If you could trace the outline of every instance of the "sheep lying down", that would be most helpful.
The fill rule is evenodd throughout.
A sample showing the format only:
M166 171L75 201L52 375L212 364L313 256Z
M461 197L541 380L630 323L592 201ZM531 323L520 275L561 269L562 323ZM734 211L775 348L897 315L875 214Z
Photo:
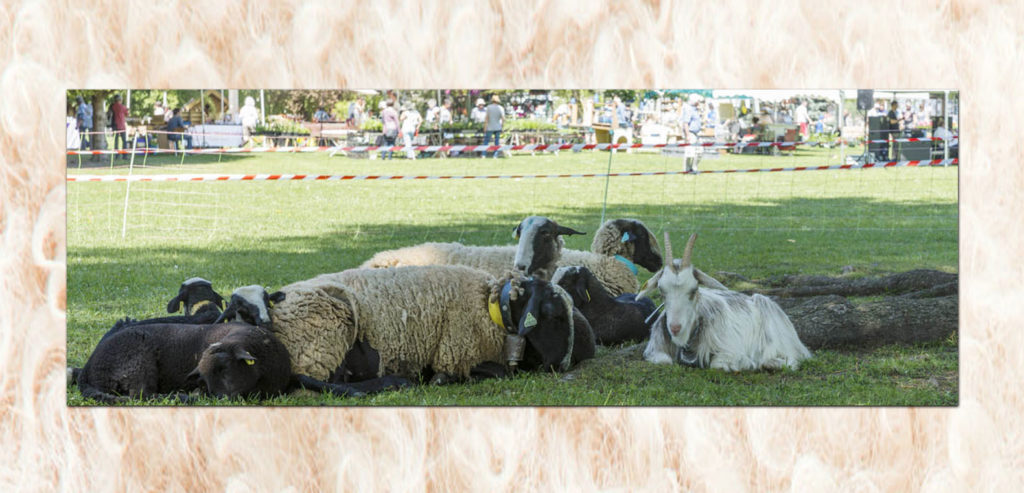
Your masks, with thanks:
M99 343L76 380L83 396L105 402L123 402L130 398L151 398L170 397L185 401L191 400L188 392L200 390L217 397L269 397L300 388L329 391L337 395L360 395L363 391L357 386L333 385L292 373L290 358L286 348L266 329L243 323L224 323L211 325L159 324L131 326L111 334ZM386 383L399 387L403 382L393 379Z
M558 285L513 275L497 279L485 272L463 266L415 266L389 269L358 269L323 275L283 287L286 298L271 309L273 330L292 355L292 372L335 381L357 381L371 376L394 375L413 378L435 376L434 381L461 380L473 375L500 376L507 373L506 334L522 336L526 345L518 369L564 369L594 354L593 334L582 315L571 307L571 299ZM508 292L506 310L500 309L501 292ZM507 315L507 324L502 317L503 310Z

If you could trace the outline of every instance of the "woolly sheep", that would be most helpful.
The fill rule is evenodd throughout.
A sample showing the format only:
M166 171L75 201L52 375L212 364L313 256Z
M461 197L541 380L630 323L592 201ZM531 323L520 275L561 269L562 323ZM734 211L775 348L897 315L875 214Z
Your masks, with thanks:
M377 353L379 360L376 375L418 376L428 371L458 379L468 378L475 369L506 363L503 353L507 331L492 318L491 303L507 281L465 266L414 266L391 269L359 269L324 275L280 288L288 296L270 310L274 332L291 352L293 371L321 379L328 378L340 367L348 352L359 343L365 343ZM539 280L518 283L523 290L512 309L518 311L514 326L525 335L528 345L521 369L556 366L562 368L593 355L593 336L586 325L577 333L573 329L576 318L568 294L556 286ZM560 348L550 340L564 341ZM573 345L565 347L572 334Z
M590 323L598 344L609 345L631 340L638 341L647 338L650 332L648 320L655 309L654 303L648 298L636 299L634 294L628 293L615 297L611 296L596 277L584 266L559 267L552 279L552 283L558 284L572 296L574 305L578 308Z
M701 288L701 274L692 267L691 258L696 234L691 235L681 260L672 260L670 241L666 232L665 244L667 263L648 283L647 288L637 295L642 296L656 287L661 291L665 310L651 329L651 336L644 351L645 360L655 363L668 363L677 362L692 366L717 368L729 371L787 367L797 369L801 360L812 356L799 339L791 322L779 306L766 297L758 294L749 296L729 290Z
M584 265L594 273L614 296L637 292L636 265L640 265L653 273L661 268L661 259L656 240L643 223L634 219L607 220L596 233L591 246L592 252L563 249L561 240L546 255L553 255L557 249L557 266ZM500 276L514 266L518 246L468 246L457 243L432 243L379 252L362 264L361 268L380 268L417 265L443 265L452 264L467 265ZM520 231L525 220L515 229ZM535 227L541 222L534 222Z

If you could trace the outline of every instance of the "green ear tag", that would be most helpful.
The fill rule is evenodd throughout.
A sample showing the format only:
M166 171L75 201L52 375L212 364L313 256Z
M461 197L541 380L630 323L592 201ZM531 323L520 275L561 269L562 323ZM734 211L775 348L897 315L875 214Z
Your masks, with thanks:
M536 318L531 314L533 313L527 313L526 319L525 319L524 323L524 327L529 328L536 326L538 322L537 322Z
M255 361L254 359L245 359L245 363L248 365L254 365Z

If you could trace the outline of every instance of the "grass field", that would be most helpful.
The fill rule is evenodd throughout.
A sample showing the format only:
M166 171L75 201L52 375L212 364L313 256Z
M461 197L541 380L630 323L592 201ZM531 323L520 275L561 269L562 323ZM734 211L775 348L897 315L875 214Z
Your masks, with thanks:
M578 230L593 233L603 218L632 217L642 220L659 236L667 229L676 241L692 232L700 233L693 262L707 272L729 271L756 279L781 274L838 274L847 266L856 276L924 268L957 272L957 167L611 178L604 209L605 178L550 179L288 182L132 183L125 215L125 183L68 183L68 365L82 366L98 340L119 316L158 317L183 280L196 275L210 279L223 295L241 285L262 284L272 289L296 281L357 266L376 251L431 241L458 241L475 245L511 244L511 230L525 215L546 215ZM597 357L569 375L530 374L504 380L408 389L359 400L297 394L258 403L203 399L200 404L349 405L956 405L958 401L958 342L954 339L918 347L885 347L870 351L820 351L798 371L729 373L645 364L636 347L601 348ZM381 161L314 154L262 154L222 156L151 157L133 167L132 173L486 174L679 170L682 159L642 153L566 152L490 160L472 158ZM805 149L779 157L723 155L701 161L702 170L838 164L837 149ZM127 174L127 166L104 157L97 164L68 157L68 174ZM589 249L590 235L566 238L568 248ZM73 387L68 393L69 405L89 405ZM641 270L641 282L651 274Z

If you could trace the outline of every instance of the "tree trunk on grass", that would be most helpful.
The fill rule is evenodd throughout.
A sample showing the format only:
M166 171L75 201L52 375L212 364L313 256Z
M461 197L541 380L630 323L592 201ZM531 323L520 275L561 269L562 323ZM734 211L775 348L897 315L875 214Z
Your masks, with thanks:
M783 299L777 300L793 323L802 342L810 349L842 347L872 347L895 343L910 344L943 340L958 329L958 295L952 295L933 298L921 298L910 296L888 297L879 301L854 305L840 295L825 295L802 300Z
M745 292L754 292L772 296L789 297L807 297L833 294L843 296L866 296L905 293L934 289L934 293L956 294L957 274L951 274L933 270L919 269L877 278L861 278L849 279L821 276L785 276L770 278L764 283L771 287L754 289ZM935 290L940 285L944 288Z

